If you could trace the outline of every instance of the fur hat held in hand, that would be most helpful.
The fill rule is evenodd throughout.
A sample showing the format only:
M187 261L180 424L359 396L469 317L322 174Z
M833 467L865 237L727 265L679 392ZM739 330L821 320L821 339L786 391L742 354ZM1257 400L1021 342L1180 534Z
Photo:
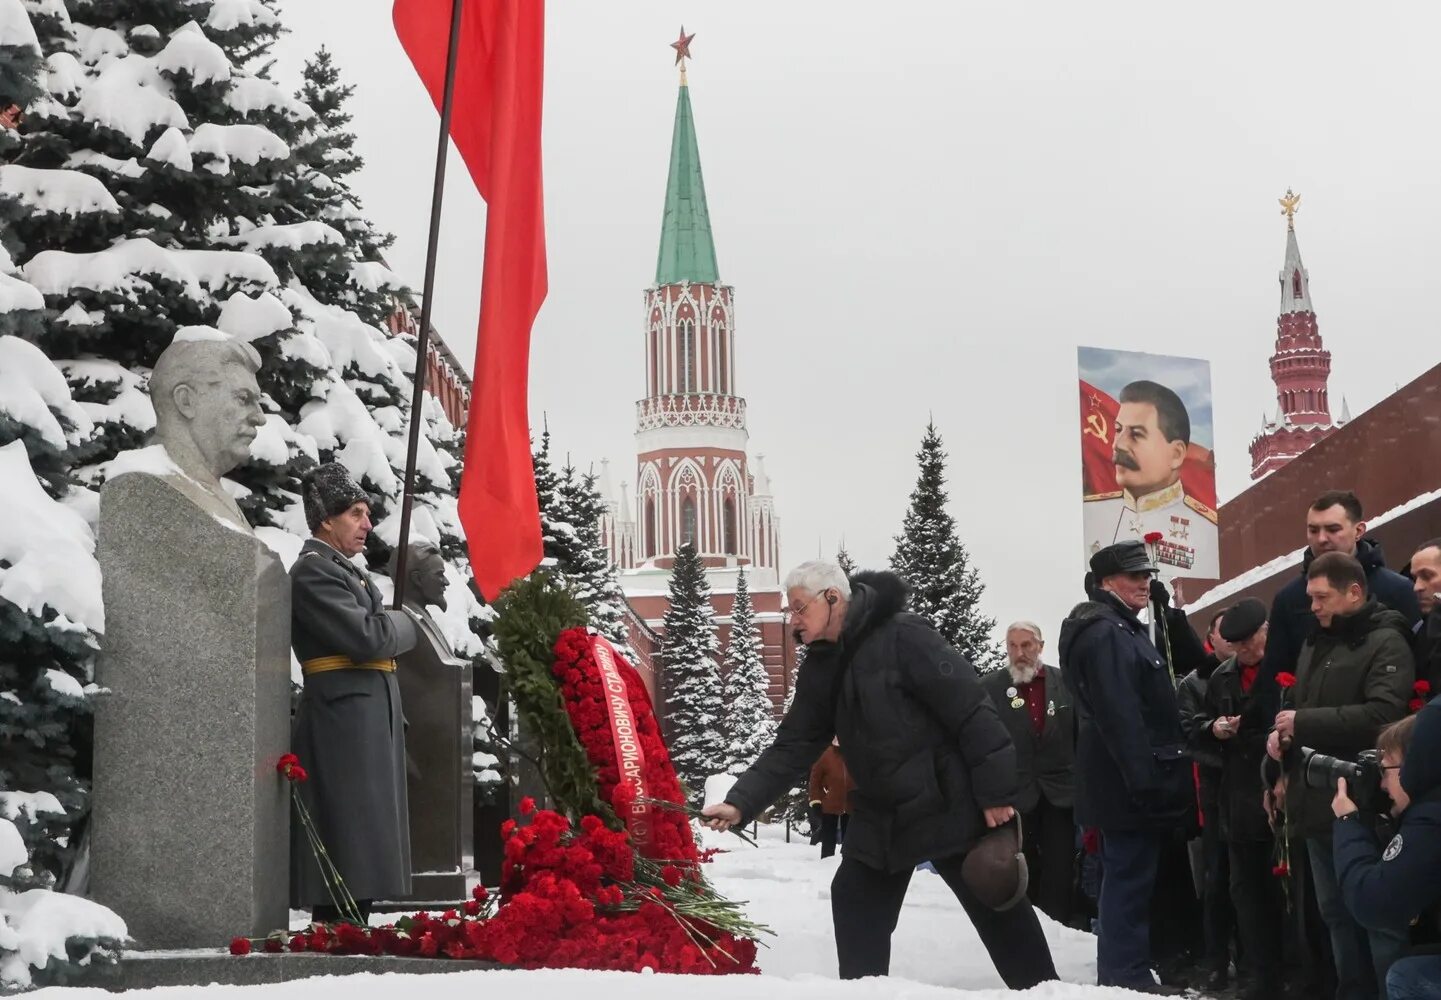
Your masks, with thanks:
M962 879L982 904L995 911L1004 911L1013 907L1026 897L1028 885L1028 866L1022 850L1022 840L1019 813L1012 820L987 832L967 854L962 865Z
M331 462L319 466L306 477L302 487L305 513L308 526L312 533L316 532L324 521L344 512L357 502L370 503L370 498L352 478L346 468L338 462Z

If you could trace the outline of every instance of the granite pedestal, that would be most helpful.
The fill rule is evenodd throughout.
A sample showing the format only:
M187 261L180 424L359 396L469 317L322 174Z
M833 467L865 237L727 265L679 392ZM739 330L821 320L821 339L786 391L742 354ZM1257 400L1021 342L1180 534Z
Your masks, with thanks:
M260 936L287 923L290 816L288 792L274 765L288 748L290 719L289 633L291 588L281 561L247 528L200 506L168 477L133 472L110 480L102 490L98 547L107 620L96 679L110 693L99 701L96 713L90 895L120 913L140 948L221 946L237 935Z
M406 720L406 751L410 767L407 784L412 868L412 903L451 903L466 898L478 878L474 870L471 669L470 664L453 655L429 615L420 615L420 640L414 649L398 657L397 677Z
M341 976L364 973L438 974L493 970L501 967L489 961L453 960L383 956L344 956L302 953L271 954L258 952L244 957L234 957L224 953L174 952L125 955L119 965L90 967L66 981L65 985L102 988L114 992L172 986L251 985L285 982L320 976Z

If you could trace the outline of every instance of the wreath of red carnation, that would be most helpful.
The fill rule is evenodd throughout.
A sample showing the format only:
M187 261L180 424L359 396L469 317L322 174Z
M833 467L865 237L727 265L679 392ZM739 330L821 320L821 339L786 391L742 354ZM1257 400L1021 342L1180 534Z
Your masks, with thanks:
M573 729L597 775L600 795L626 823L638 853L654 860L700 863L686 813L679 809L654 808L636 799L638 787L645 798L683 805L685 800L642 678L606 640L580 627L562 631L555 642L553 667ZM608 659L604 667L597 659Z

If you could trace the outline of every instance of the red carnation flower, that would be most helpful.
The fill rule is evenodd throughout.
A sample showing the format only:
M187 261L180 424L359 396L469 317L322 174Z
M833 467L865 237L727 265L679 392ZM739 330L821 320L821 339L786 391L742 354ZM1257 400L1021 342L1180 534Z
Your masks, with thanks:
M230 943L229 947L229 951L232 956L244 956L250 954L252 950L252 946L251 942L248 938L240 937L234 937Z
M307 940L303 934L297 934L290 938L289 945L289 950L296 953L305 951L307 947Z
M536 804L533 798L529 796L525 796L520 800L518 808L521 815L530 815L536 811Z
M1413 691L1418 695L1424 696L1430 692L1431 688L1429 681L1423 679L1415 682L1413 686Z
M1418 697L1410 700L1409 704L1409 708L1412 713L1419 712L1425 705L1424 699Z
M1288 864L1282 863L1273 867L1272 874L1277 877L1288 877L1290 872Z
M1149 545L1158 543L1162 541L1165 536L1160 532L1149 532L1144 537L1144 542Z
M662 870L661 876L664 882L671 887L679 886L683 878L681 870L673 865L667 865Z
M467 916L475 917L480 915L482 908L481 900L475 899L471 899L466 902L464 906L464 911Z
M1296 676L1290 672L1283 671L1277 673L1275 677L1276 682L1282 689L1288 689L1294 686L1296 682Z
M294 782L302 782L308 779L308 773L301 765L298 756L293 753L286 753L281 756L277 762L276 768L278 773L288 780Z
M285 944L281 937L271 936L266 939L264 946L264 950L268 953L279 953L283 951Z
M472 891L472 898L478 901L485 901L488 897L488 891L484 885L477 884Z

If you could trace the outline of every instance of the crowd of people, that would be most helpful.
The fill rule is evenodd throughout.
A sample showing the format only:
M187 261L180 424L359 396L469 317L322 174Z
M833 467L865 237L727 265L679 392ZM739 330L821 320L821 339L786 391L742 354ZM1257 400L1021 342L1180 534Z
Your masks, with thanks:
M1025 988L1056 976L1035 910L1097 936L1097 982L1149 993L1404 1000L1441 996L1441 931L1441 701L1428 705L1431 681L1441 678L1441 538L1419 546L1402 573L1387 568L1354 493L1333 490L1318 497L1304 514L1308 546L1298 572L1268 605L1251 597L1214 612L1202 638L1173 603L1144 542L1121 542L1096 551L1084 582L1085 596L1059 627L1057 664L1046 663L1046 632L1030 621L1006 629L1007 669L981 675L923 619L905 611L904 586L892 573L845 574L830 562L803 563L784 583L792 627L809 652L775 742L707 815L717 829L753 820L809 770L813 813L826 855L843 836L831 902L841 976L847 978L887 973L891 932L915 867L933 869L956 894L1009 988Z

